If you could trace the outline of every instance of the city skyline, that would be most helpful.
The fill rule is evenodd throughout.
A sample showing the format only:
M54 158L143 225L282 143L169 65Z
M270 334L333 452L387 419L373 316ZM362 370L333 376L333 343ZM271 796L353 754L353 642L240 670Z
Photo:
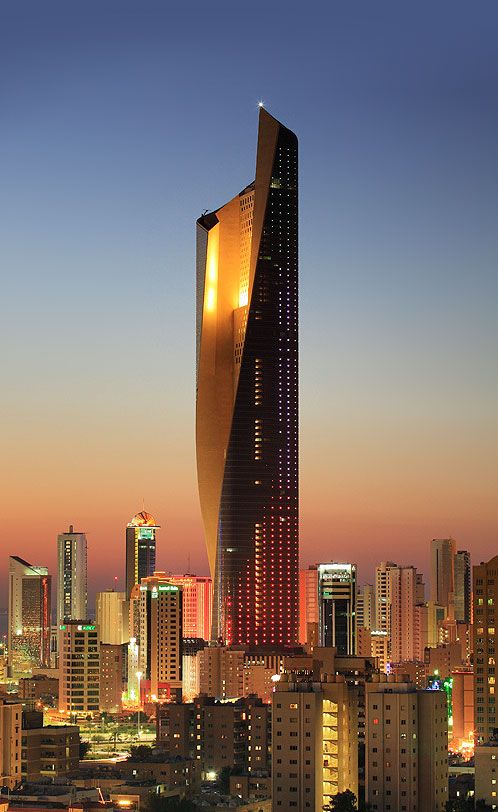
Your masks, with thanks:
M179 5L157 0L24 1L0 7L0 149L3 159L0 189L0 339L2 498L0 553L0 781L5 809L74 812L75 803L89 812L168 812L173 810L443 812L498 809L497 640L498 572L498 192L498 12L490 0L476 7L453 0L411 5L385 0L373 4L265 2Z
M209 99L197 77L222 63L212 43L239 30L233 15L216 35L214 20L205 19L212 41L193 30L192 64L183 63L181 11L174 43L163 13L154 6L137 30L125 4L116 28L112 13L103 10L97 26L91 9L86 22L60 7L55 29L34 10L30 21L9 15L10 37L0 57L9 79L1 93L8 123L1 138L10 161L5 173L6 207L2 224L6 298L11 304L1 326L8 351L2 361L2 378L9 381L3 405L6 516L0 529L0 584L5 585L9 554L40 564L56 576L56 536L71 524L87 534L91 607L94 591L124 583L123 529L143 500L159 523L157 569L207 573L194 462L193 220L250 179L258 100L300 135L302 149L301 238L301 564L349 558L358 565L358 582L370 580L379 558L415 566L429 576L429 540L451 536L476 562L492 558L498 530L495 410L496 396L496 236L495 96L489 77L495 62L495 27L485 18L452 6L452 37L446 37L445 11L433 10L429 32L422 13L369 11L358 28L354 13L339 9L325 14L320 31L304 21L298 34L288 29L289 41L307 57L299 68L283 53L282 70L269 75L270 35L248 23L236 50L250 43L256 54L254 75L230 82ZM406 26L402 54L397 44L396 25ZM89 60L87 45L97 29L101 32ZM425 51L421 65L418 36L423 31ZM168 81L178 59L184 68Z

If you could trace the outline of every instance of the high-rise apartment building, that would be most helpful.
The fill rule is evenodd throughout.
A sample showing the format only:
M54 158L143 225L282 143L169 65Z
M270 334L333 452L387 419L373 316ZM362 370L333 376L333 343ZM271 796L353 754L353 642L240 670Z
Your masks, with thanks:
M454 572L454 568L456 548L456 542L451 538L446 539L433 539L431 542L431 600L437 604L444 606L448 609L453 602L455 589Z
M140 704L141 699L140 692L141 692L138 675L140 673L139 666L140 622L140 598L141 594L140 585L138 583L132 588L129 600L127 601L129 612L129 641L127 649L127 694L128 702L134 704Z
M389 660L389 639L386 632L374 630L370 630L370 650L368 654L373 657L376 657L378 661L378 666L381 673L385 673L387 664Z
M182 691L183 701L191 701L200 694L200 661L199 654L206 646L206 642L201 638L187 638L183 637L182 645L183 649L182 660Z
M244 696L255 694L268 703L271 699L275 676L281 672L285 658L283 654L263 652L246 651L240 647L232 648L221 646L207 646L198 652L197 658L199 669L199 693L209 695L224 700L228 700Z
M123 676L123 645L100 643L100 698L99 700L101 712L114 713L121 712L122 706Z
M170 583L166 573L156 572L152 576L142 579L140 585L139 613L140 617L139 657L140 689L143 697L148 700L167 700L178 695L181 700L182 680L182 590L178 585Z
M348 563L331 563L318 564L319 645L328 647L335 646L338 654L347 655L355 654L356 625L355 620L356 594L356 565Z
M374 812L444 812L448 794L448 761L447 702L445 691L419 690L413 685L393 676L373 675L372 682L366 683L366 801Z
M179 756L183 758L194 756L195 750L195 731L200 729L199 718L196 721L193 702L183 702L157 703L156 708L156 743L167 756Z
M470 624L471 620L471 591L472 579L471 572L470 553L464 550L456 551L454 559L454 599L455 621Z
M46 567L32 565L18 556L10 556L9 561L9 597L8 620L8 663L15 673L30 670L34 667L50 666L51 606L51 578Z
M58 553L58 585L57 608L57 622L60 624L70 620L82 620L88 616L87 605L87 539L85 533L74 532L72 524L67 532L59 534L57 539Z
M205 576L199 576L191 574L179 575L167 575L170 583L176 584L181 587L183 599L183 638L201 638L205 640L210 640L212 621L212 578Z
M365 584L356 594L356 624L357 628L376 629L375 592L373 585L369 584Z
M266 703L270 705L275 681L278 675L282 672L285 656L281 654L271 653L265 653L247 652L244 659L243 674L243 695L247 697L254 694L262 699Z
M348 789L358 796L358 706L357 691L349 687L342 675L323 676L323 680L301 679L292 674L283 674L280 681L276 682L272 705L272 801L274 810L288 811L293 808L300 811L329 809L333 796Z
M128 616L129 612L129 605L124 592L117 592L113 590L106 590L96 594L96 623L99 629L100 642L104 644L115 645L120 645L129 641L129 637L128 630L129 620Z
M319 618L318 603L318 572L317 565L310 565L307 569L299 571L299 642L304 645L310 642L317 642L317 634Z
M95 624L88 621L68 621L60 625L59 648L59 709L77 717L96 714L99 710L100 690L100 680L99 676L100 656L98 630Z
M452 686L452 692L453 740L456 740L457 746L461 746L462 742L466 741L470 744L472 742L474 729L474 684L475 676L471 668L467 667L465 668L458 668L452 671L451 676L453 681Z
M23 715L22 723L21 754L21 772L22 782L34 784L45 780L49 775L52 782L56 783L57 779L67 779L76 775L79 768L79 759L80 739L78 725L57 725L43 726L43 714L36 712Z
M232 703L224 703L216 701L211 697L201 696L194 701L195 725L194 739L197 758L200 762L201 769L204 775L222 770L226 766L233 765L248 772L255 772L268 769L270 765L270 745L271 741L270 710L258 697L242 698Z
M200 692L221 699L231 699L243 696L244 690L244 669L245 653L243 649L232 649L222 646L209 646L199 652L200 684Z
M270 743L271 737L270 708L257 697L241 698L232 702L222 702L211 696L204 695L197 698L191 703L172 703L158 704L156 713L158 746L169 756L195 757L203 777L218 773L228 766L244 773L259 773L270 768Z
M142 578L153 576L156 566L156 533L159 527L152 515L143 510L135 515L126 527L126 598L129 599L134 586L141 583Z
M436 647L441 641L441 629L445 619L447 611L446 607L435 603L432 601L428 601L426 605L427 611L427 645L430 647Z
M497 783L498 745L497 741L492 741L475 747L475 790L476 808L479 808L476 801L484 801L484 806L480 809L489 810L493 810L498 809L498 785Z
M376 629L387 632L388 638L390 634L390 570L399 566L393 562L381 562L376 568L375 587Z
M475 710L475 723L476 741L480 744L484 744L495 738L498 728L496 711L497 669L496 643L498 616L496 610L498 603L498 555L489 561L473 567L474 624L473 631Z
M213 637L229 644L277 646L296 643L298 631L298 195L297 137L262 108L260 112L255 180L227 204L197 220L197 386L196 435L199 494L214 592Z
M417 572L416 568L411 566L390 567L389 576L390 581L389 592L390 618L390 657L392 662L410 661L415 659L418 648L417 642L416 605L424 603L424 587L421 574Z

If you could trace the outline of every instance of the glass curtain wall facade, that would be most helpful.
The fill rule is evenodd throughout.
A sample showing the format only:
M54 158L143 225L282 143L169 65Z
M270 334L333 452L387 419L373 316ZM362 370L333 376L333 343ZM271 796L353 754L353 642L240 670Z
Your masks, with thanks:
M214 592L212 637L229 644L278 646L296 643L298 622L298 149L296 136L262 109L260 113L255 181L223 207L197 220L197 393L196 438L199 491Z

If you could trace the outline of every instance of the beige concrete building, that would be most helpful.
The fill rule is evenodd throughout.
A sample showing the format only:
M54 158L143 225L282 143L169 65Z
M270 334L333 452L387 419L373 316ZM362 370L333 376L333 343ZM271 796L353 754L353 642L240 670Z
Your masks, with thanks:
M417 687L421 689L427 687L427 672L425 664L423 662L415 661L407 661L399 663L391 663L390 672L398 681L412 683Z
M417 572L416 568L411 566L392 567L389 572L390 584L389 594L390 604L390 658L392 662L400 662L406 660L414 660L416 656L417 644L416 605L424 603L424 587L421 574Z
M282 672L285 656L278 654L263 654L247 653L244 658L243 671L243 696L255 695L261 698L265 703L270 704L273 692L275 676Z
M377 658L379 670L385 673L386 665L389 660L390 641L387 632L383 631L360 627L357 628L357 636L356 640L357 656L362 657L373 657Z
M424 652L429 640L429 610L427 602L421 604L417 604L414 609L414 623L415 627L414 632L414 659L420 661L424 661Z
M101 643L112 645L120 645L129 641L129 605L124 592L119 592L112 590L106 590L96 594L96 622L99 628L100 638Z
M186 759L194 754L194 705L190 703L175 703L160 704L156 705L156 737L157 743L168 756L180 756Z
M446 607L431 600L427 602L427 646L434 647L438 645L442 640L442 633L441 629L446 616Z
M198 653L199 671L199 693L223 699L231 699L255 694L269 704L273 689L273 677L282 671L285 656L280 654L273 654L248 652L239 647L233 648L218 646L208 646Z
M241 648L236 649L223 646L209 646L199 653L199 683L200 693L222 699L242 697L244 693L244 669L245 651Z
M375 590L373 585L369 584L365 584L356 594L356 622L357 628L374 629L376 620L375 601Z
M473 567L474 624L473 631L475 687L475 725L477 742L482 744L494 739L498 726L496 712L496 629L498 618L495 611L498 604L498 555L489 561Z
M169 795L171 790L180 790L182 795L195 791L198 781L197 764L192 758L165 757L163 753L152 753L146 759L140 760L130 758L120 763L119 770L125 781L142 782L152 781L159 786L165 786Z
M121 645L100 644L100 710L107 713L117 713L121 711L122 707L123 675L123 649Z
M21 734L22 708L21 704L9 704L0 699L0 786L13 788L21 779Z
M201 696L192 703L167 703L158 705L156 717L158 745L170 756L194 757L202 776L212 776L217 774L225 767L236 767L246 774L270 770L270 708L256 697L243 698L236 701L219 702L213 697Z
M452 692L453 730L453 739L461 741L470 739L474 729L474 675L472 669L458 669L452 672L452 677L453 681Z
M55 677L50 677L43 675L34 675L29 678L23 678L19 679L19 699L47 700L49 698L57 698L59 690L59 679Z
M372 682L366 685L367 734L366 745L366 801L375 812L443 812L448 797L447 728L447 707L446 694L441 691L420 691L411 683L402 682L391 676L380 675L372 677Z
M465 664L462 658L462 649L459 641L452 643L441 644L433 648L427 647L424 652L424 660L428 674L437 674L443 678L450 676L451 672Z
M140 585L139 616L140 627L139 646L139 668L142 699L146 701L167 700L179 694L181 698L182 682L182 592L178 585L170 583L166 574L162 572L155 572L153 576L142 579Z
M382 562L376 567L375 578L375 600L376 618L375 629L387 632L388 636L390 635L390 588L391 584L390 579L390 570L398 566L393 562Z
M217 702L211 697L200 697L194 702L194 743L196 758L200 763L202 774L206 776L218 772L226 766L236 766L248 772L267 770L270 764L270 708L255 697L240 699L235 702Z
M487 742L486 744L475 747L475 801L482 800L493 810L498 808L498 743Z
M325 676L319 681L313 682L311 678L293 682L293 674L284 674L276 686L272 707L272 794L274 810L321 810L338 793L350 788L357 796L358 788L358 713L356 692L349 688L343 676Z
M79 761L79 747L80 741L79 730L78 726L41 726L33 728L23 729L21 740L22 747L21 764L22 780L29 782L36 782L43 776L53 779L72 775L78 773Z
M60 677L59 682L59 709L77 717L98 713L100 702L100 682L99 671L100 659L98 629L95 624L88 622L69 621L60 625L59 648Z
M378 662L378 667L381 672L385 673L387 664L389 660L390 641L386 633L379 630L371 630L371 643L370 656L375 657Z
M249 775L230 776L230 794L242 798L263 800L267 798L271 798L272 783L271 776L261 773L256 775L247 774Z

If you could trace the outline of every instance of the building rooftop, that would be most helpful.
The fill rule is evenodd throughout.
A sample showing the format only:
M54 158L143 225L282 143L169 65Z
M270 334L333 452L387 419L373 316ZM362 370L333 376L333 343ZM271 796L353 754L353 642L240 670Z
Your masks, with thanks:
M144 510L143 510L134 516L129 523L128 527L159 527L152 515Z

